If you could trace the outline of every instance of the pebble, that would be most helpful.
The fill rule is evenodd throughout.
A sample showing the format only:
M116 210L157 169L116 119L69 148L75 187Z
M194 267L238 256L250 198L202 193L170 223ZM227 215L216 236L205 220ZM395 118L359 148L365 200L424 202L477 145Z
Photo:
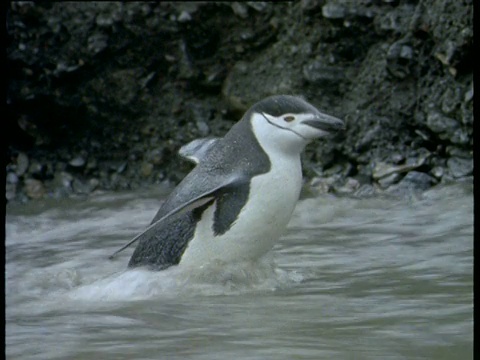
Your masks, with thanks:
M332 19L341 19L345 18L348 13L348 9L344 6L340 4L330 3L326 3L322 8L322 14L325 18Z
M6 183L9 184L17 184L19 180L18 175L12 172L8 172L6 178Z
M445 169L443 167L439 166L434 166L436 167L432 168L430 172L435 178L440 179L442 178L445 172Z
M27 155L23 153L19 153L17 157L17 164L16 173L18 176L22 176L25 173L29 166L29 160Z
M28 197L32 199L38 199L42 198L45 194L46 192L45 188L42 182L38 180L34 179L26 179L25 182L25 190Z
M144 162L141 166L140 172L143 177L148 177L152 174L154 166L152 163L148 163Z
M16 188L17 188L16 184L12 183L7 183L6 186L5 197L7 201L11 201L11 200L15 199L16 195Z
M81 156L77 156L69 161L69 165L73 167L79 168L84 166L86 164L86 160Z
M192 19L191 15L186 11L182 11L178 17L177 20L178 22L183 23L191 21Z

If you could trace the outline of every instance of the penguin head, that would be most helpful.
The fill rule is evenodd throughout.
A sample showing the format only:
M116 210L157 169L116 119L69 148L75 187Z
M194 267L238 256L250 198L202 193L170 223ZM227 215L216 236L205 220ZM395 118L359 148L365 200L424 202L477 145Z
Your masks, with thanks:
M284 148L296 151L302 150L304 146L312 140L332 134L344 129L344 122L334 117L321 112L302 98L294 96L284 95L270 96L253 105L246 114L250 119L254 133L262 145L267 145Z

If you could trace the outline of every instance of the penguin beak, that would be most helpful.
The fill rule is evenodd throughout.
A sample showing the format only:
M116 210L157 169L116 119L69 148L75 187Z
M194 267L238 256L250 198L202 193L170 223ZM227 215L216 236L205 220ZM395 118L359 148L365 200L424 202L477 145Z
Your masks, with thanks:
M330 133L336 133L340 131L345 130L345 125L343 121L339 119L332 116L321 113L316 113L312 117L302 121L302 124L305 124L317 129Z

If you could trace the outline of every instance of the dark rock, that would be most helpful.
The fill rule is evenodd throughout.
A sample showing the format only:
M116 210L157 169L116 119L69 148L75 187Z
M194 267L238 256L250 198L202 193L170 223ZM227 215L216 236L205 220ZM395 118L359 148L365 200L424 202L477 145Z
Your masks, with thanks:
M46 190L43 183L41 181L34 179L29 178L24 181L25 185L25 190L28 197L32 199L40 199L44 197L46 193Z
M98 186L99 184L99 180L95 178L90 179L86 181L78 179L79 178L74 178L72 182L72 188L75 193L80 194L88 194L95 190Z
M353 178L347 178L345 183L341 186L337 186L334 188L336 193L345 194L353 193L354 192L360 188L360 182L357 180Z
M73 167L76 168L81 168L85 166L86 162L86 161L82 156L78 156L71 159L68 164Z
M41 163L35 160L33 160L30 164L28 170L28 174L37 179L42 179L42 180L47 178L50 177L49 170L46 164L41 164Z
M430 172L435 178L440 179L442 178L445 172L445 170L444 168L440 166L435 166L437 167L432 168Z
M467 176L472 174L473 172L473 159L469 159L457 157L452 157L447 161L447 165L450 172L454 178L458 178Z
M375 24L378 32L391 31L398 33L405 33L408 31L411 20L415 12L415 5L406 3L408 4L402 4L393 8L385 13L380 13L375 19Z
M243 3L239 2L232 2L231 5L231 7L235 15L239 16L239 17L244 19L248 17L248 9Z
M416 171L410 171L399 183L391 186L387 189L387 193L401 196L410 195L410 193L420 191L424 191L428 189L437 183L437 180L428 174Z
M325 18L332 19L342 19L346 17L349 12L347 7L342 4L338 4L331 2L326 3L322 8L322 14Z
M315 83L331 85L331 84L335 85L345 79L344 71L345 70L339 67L324 65L322 61L313 61L303 67L303 75L306 81L311 83Z
M187 22L192 20L192 16L186 11L182 11L178 17L177 20L182 23Z
M393 165L383 162L377 162L373 168L372 177L375 179L380 179L395 174L407 172L418 168L424 164L426 160L430 155L430 152L420 151L418 155L414 157L407 159L406 163L401 165ZM394 180L397 178L391 177L390 180ZM385 179L384 183L390 181Z
M108 37L106 34L100 33L95 33L90 36L87 41L87 49L91 56L93 56L97 55L106 49L108 45Z
M27 155L23 153L19 153L16 160L16 173L18 176L22 176L26 172L29 167L29 160Z
M401 40L392 44L388 49L386 57L387 61L387 69L391 75L400 79L403 79L411 73L411 67L413 63L414 54L413 49L410 45Z
M356 197L363 198L371 197L376 195L377 193L377 191L374 186L373 186L369 184L362 184L359 189L355 191L353 195Z
M151 164L158 165L160 165L165 159L164 160L163 149L161 148L157 148L148 152L147 156L146 157L147 161L151 162Z
M142 176L146 178L147 177L148 177L152 174L154 166L152 163L148 163L144 162L145 163L142 163L140 171Z
M459 125L457 121L435 110L433 110L428 113L427 118L427 126L435 133L441 134L448 133L456 129Z
M72 183L74 178L73 177L70 173L62 171L60 171L55 173L53 181L53 185L55 189L63 189L61 190L68 193L72 192Z
M6 178L6 183L9 184L17 184L19 181L18 175L13 172L8 172Z
M5 198L7 201L11 201L15 199L17 194L17 184L13 183L7 183L6 185L5 194Z
M393 184L397 183L401 178L402 176L398 173L393 173L389 175L382 178L378 180L378 184L383 188L385 189L386 188Z
M464 102L470 102L473 98L474 94L473 83L471 83L469 89L465 92L464 97Z

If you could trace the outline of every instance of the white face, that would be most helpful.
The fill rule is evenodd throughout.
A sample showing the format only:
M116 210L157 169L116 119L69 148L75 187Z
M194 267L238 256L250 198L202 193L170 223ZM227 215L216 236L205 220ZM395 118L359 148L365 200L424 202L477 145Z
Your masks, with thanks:
M300 153L306 145L313 139L325 136L331 134L328 132L307 124L306 121L314 121L318 118L313 113L303 113L297 114L287 113L277 117L264 113L255 113L252 119L253 129L256 135L263 147L267 146L279 149L291 153Z

